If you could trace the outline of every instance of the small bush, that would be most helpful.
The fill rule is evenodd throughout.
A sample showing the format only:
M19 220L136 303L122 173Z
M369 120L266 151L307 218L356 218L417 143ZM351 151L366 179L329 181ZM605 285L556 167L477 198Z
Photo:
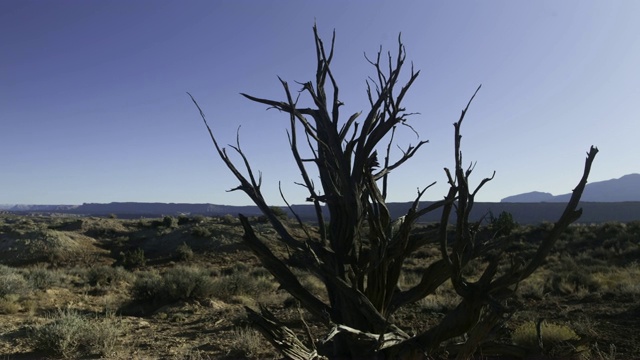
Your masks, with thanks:
M131 294L134 300L146 303L152 303L157 301L160 297L160 293L162 292L163 282L162 276L155 272L139 272L131 289Z
M202 226L199 225L194 227L193 228L191 232L192 236L199 238L209 238L213 235L212 234L210 230Z
M127 269L134 269L144 267L146 264L146 259L144 254L144 250L140 248L136 248L135 250L130 250L125 252L121 252L119 262L120 265Z
M514 220L512 214L503 210L498 216L499 217L494 217L492 213L490 213L490 228L493 233L497 236L508 236L518 227L518 223Z
M2 265L0 265L0 297L4 297L8 295L24 295L29 291L30 287L27 281L24 277L18 270Z
M188 224L190 222L190 218L188 216L184 215L179 215L177 221L177 225L179 226Z
M418 304L424 311L436 313L445 313L455 308L460 303L460 299L453 288L454 287L447 285L439 287L433 294L419 300Z
M257 299L263 298L266 293L271 292L276 289L273 280L265 276L253 276L246 272L234 272L234 273L216 278L213 282L214 292L215 296L224 301L232 300L234 297L247 295L255 297Z
M14 294L8 294L0 297L0 314L14 314L19 311L21 307L18 301L19 301L20 297Z
M61 310L59 313L52 317L51 321L44 325L33 328L30 334L30 339L33 343L34 348L43 352L66 358L71 358L76 357L81 354L81 348L84 342L84 338L86 335L87 325L86 321L80 314L75 311L69 310Z
M640 296L640 286L637 280L640 276L640 265L636 263L632 263L631 265L619 268L613 268L592 274L592 278L599 285L599 290L616 294L621 295L625 294L634 296Z
M31 269L27 272L26 277L30 285L34 288L40 290L45 290L50 288L61 283L61 279L59 272L55 270L51 269L47 269L43 267L37 267Z
M125 328L120 320L114 316L108 316L101 319L97 319L91 322L91 326L87 335L87 343L92 353L104 357L109 358L114 355L121 346L120 335L125 332Z
M543 299L545 292L545 278L539 274L536 276L532 276L526 279L518 284L518 293L520 297L527 298L531 298L540 300Z
M86 281L92 286L108 286L117 284L117 283L129 281L131 280L131 273L127 272L124 268L119 266L113 267L105 265L100 265L102 266L93 267L88 270L86 274Z
M135 300L155 304L169 303L181 300L204 299L211 297L215 292L216 288L207 270L195 267L178 266L167 271L161 275L152 272L139 274L132 288L132 296Z
M232 349L236 354L234 355L250 358L257 357L265 347L262 335L257 330L247 327L234 328L233 335L234 341L232 344Z
M288 218L288 214L283 208L275 206L271 206L270 209L276 217L280 218L280 219L284 220Z
M193 215L192 221L193 223L198 224L204 222L206 218L202 215L195 215L194 217Z
M194 299L203 299L211 297L214 292L213 281L205 269L194 267L179 266L169 270L163 275L164 281L164 295L170 301Z
M183 243L176 247L176 256L179 260L184 261L188 261L192 259L194 255L194 253L192 249L184 242Z
M562 342L570 340L578 340L579 336L569 327L565 325L561 325L543 322L541 325L541 329L540 333L544 348L550 348ZM512 341L516 344L531 349L536 349L538 346L538 339L536 325L534 322L530 321L522 325L515 329L512 335Z
M249 327L236 327L233 331L233 336L234 340L231 345L231 349L236 356L241 356L245 358L258 358L265 349L263 342L263 338L258 331Z
M162 224L164 227L172 229L178 227L178 219L175 218L171 216L165 216L163 219Z
M50 317L51 321L43 325L33 327L28 335L35 349L50 354L67 358L75 358L85 355L98 355L104 357L112 356L118 343L118 338L123 331L121 324L113 318L95 319L90 319L71 309L62 310Z
M234 216L230 214L226 214L220 218L220 222L221 220L222 224L229 225L234 225L238 223L238 220Z

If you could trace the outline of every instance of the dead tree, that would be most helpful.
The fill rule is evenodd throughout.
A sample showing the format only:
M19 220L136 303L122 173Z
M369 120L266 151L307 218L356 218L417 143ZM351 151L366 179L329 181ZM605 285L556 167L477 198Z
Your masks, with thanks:
M245 232L244 241L286 291L298 300L302 307L328 327L327 336L316 344L310 336L306 345L264 308L261 313L249 310L251 318L258 329L288 358L310 359L322 356L330 358L423 358L432 354L447 340L466 334L466 341L457 348L458 358L466 358L477 351L504 353L512 351L487 342L487 337L512 309L506 308L506 300L513 297L517 284L530 275L540 266L563 230L580 216L581 210L576 210L597 150L593 146L588 154L583 174L563 214L531 258L506 261L502 251L503 239L480 240L475 236L479 228L469 219L477 191L494 177L482 179L474 189L469 181L473 168L463 166L461 146L461 126L475 93L454 124L455 156L453 170L445 169L450 189L443 200L421 207L421 198L429 186L419 191L401 222L392 220L386 203L388 179L391 173L414 155L427 141L405 147L398 159L392 159L390 151L396 129L407 124L409 114L401 103L420 73L412 68L405 83L400 85L401 71L405 65L405 49L399 37L397 55L378 53L375 59L367 59L374 69L374 76L366 82L370 109L364 114L355 112L344 121L340 117L341 102L338 84L330 68L334 53L335 32L327 50L314 25L317 68L315 82L304 82L299 95L307 95L313 105L309 107L298 106L298 97L293 95L287 82L280 79L286 99L278 101L241 94L249 99L276 109L289 115L290 125L288 132L291 152L302 177L301 183L309 192L308 200L315 207L318 227L302 238L294 236L287 225L270 209L261 192L261 178L256 176L238 141L232 148L238 155L244 170L238 167L219 144L195 100L218 154L241 184L233 190L243 190L263 212L292 256L301 259L310 272L319 278L326 287L328 300L318 297L305 288L291 270L287 259L278 257L256 233L245 216L239 216ZM419 334L409 335L391 320L394 313L404 306L431 295L446 281L451 281L461 301L438 324ZM398 288L404 260L429 241L439 243L440 255L424 272L418 284L404 291ZM440 222L417 237L411 234L415 224L421 216L434 211L440 211ZM485 259L485 266L477 280L466 279L464 270L473 259ZM319 189L311 178L317 175L321 181ZM327 208L330 218L324 219L323 207ZM452 233L448 227L451 221L455 229ZM308 156L302 156L305 145ZM385 153L381 160L378 151Z

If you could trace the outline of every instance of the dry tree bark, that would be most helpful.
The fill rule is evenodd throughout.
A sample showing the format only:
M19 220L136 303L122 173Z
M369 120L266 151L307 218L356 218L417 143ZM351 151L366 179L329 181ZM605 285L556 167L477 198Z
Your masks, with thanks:
M430 185L419 191L406 215L399 219L392 219L386 203L387 186L391 172L413 157L427 141L407 146L398 159L392 159L390 151L397 127L409 127L408 113L401 103L420 73L411 67L407 80L401 84L401 71L405 65L406 50L399 37L396 56L378 51L376 59L367 59L376 74L366 82L370 108L366 114L356 113L341 121L339 89L330 67L334 54L335 32L327 50L314 25L317 70L315 81L303 83L301 93L310 97L313 107L300 107L287 82L280 79L286 99L278 101L241 94L249 99L289 114L290 124L288 132L291 151L302 178L301 184L309 191L308 201L315 206L318 229L302 238L292 235L287 226L270 208L262 195L261 178L256 176L238 141L232 148L240 158L244 172L231 160L225 148L220 147L202 111L193 97L218 154L240 183L234 190L244 191L260 209L274 228L283 244L326 286L328 301L318 298L302 285L284 258L278 257L254 231L248 219L240 214L246 243L285 290L319 321L327 326L328 334L317 350L291 338L293 332L280 323L267 310L248 312L256 327L287 357L296 359L364 357L418 359L430 356L446 341L467 333L467 341L459 347L458 358L467 358L479 349L513 355L518 350L486 341L492 329L500 325L512 310L505 306L506 300L513 297L517 284L530 275L540 266L563 230L580 216L581 212L576 210L598 148L592 147L587 156L583 175L561 217L531 259L514 259L506 266L502 263L504 239L477 239L478 225L469 219L476 194L492 177L483 179L473 190L468 182L474 166L463 168L461 145L461 126L478 88L454 125L455 147L455 166L453 170L445 169L450 188L443 200L421 208L421 198ZM411 336L389 320L398 309L432 294L449 279L461 301L438 324L421 333ZM404 260L429 241L440 243L440 257L425 270L418 284L402 292L398 287ZM417 238L411 232L420 216L434 211L441 211L440 223ZM474 258L488 261L485 270L476 282L466 278L463 271ZM451 214L455 214L454 239L449 239ZM319 189L312 180L316 175L321 180ZM301 146L307 146L308 157L302 156ZM323 207L327 208L330 218L325 220ZM378 151L385 151L384 157L380 161Z

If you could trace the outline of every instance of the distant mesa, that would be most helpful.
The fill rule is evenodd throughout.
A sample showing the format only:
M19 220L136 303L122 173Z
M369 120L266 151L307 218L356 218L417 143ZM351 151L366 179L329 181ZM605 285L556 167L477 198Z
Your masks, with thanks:
M64 212L73 210L78 208L78 205L27 205L20 204L16 205L13 205L4 209L18 212L23 211L48 212Z
M166 215L188 215L221 216L226 214L251 216L262 215L258 206L236 206L209 204L163 203L113 202L104 204L98 203L87 203L80 205L4 205L0 210L26 214L40 214L45 213L106 216L113 214L123 218L156 217ZM588 184L583 194L582 201L583 215L578 221L584 223L598 223L610 221L630 222L640 220L640 174L632 174L616 179ZM556 196L543 192L530 192L504 198L500 203L476 203L472 211L471 217L477 219L485 218L489 214L498 214L504 211L511 213L516 221L522 224L539 223L545 221L554 221L558 219L570 197L570 193ZM294 212L304 221L316 221L315 207L309 204L293 205ZM412 203L388 203L390 215L395 218L405 215ZM424 222L436 222L441 220L438 212L431 212L420 218ZM419 207L429 206L431 202L422 202Z
M542 202L554 202L554 196L550 193L534 191L531 192L510 196L502 199L501 202L519 203Z
M629 174L620 178L597 182L587 184L584 191L581 201L584 202L635 202L640 201L640 174ZM535 191L507 197L501 200L502 203L527 203L550 202L565 202L570 199L571 193L564 194L555 196L549 193Z
M204 203L199 204L185 203L152 203L130 202L113 202L109 203L85 203L81 205L14 205L4 209L11 212L22 213L62 213L82 215L106 215L115 214L119 216L130 217L137 217L186 214L195 215L197 214L213 216L242 213L249 216L260 215L260 210L255 206L235 206L219 205Z

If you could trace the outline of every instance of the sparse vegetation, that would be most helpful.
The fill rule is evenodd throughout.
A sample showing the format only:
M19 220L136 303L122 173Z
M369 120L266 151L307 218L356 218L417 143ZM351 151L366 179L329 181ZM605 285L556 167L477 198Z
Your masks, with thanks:
M245 326L235 328L233 332L234 338L232 349L235 356L240 356L246 358L255 358L264 351L264 347L267 346L264 339L258 331L250 327Z
M112 316L101 318L90 318L73 309L64 309L50 316L46 324L34 326L30 329L29 338L35 349L50 355L59 356L66 358L77 358L88 355L97 355L103 357L110 357L114 355L119 345L118 339L123 329L118 319Z
M146 259L144 250L141 248L136 248L136 249L123 252L120 253L120 258L118 261L120 265L127 269L135 269L144 267L146 264Z
M244 306L256 309L265 305L292 329L301 340L306 338L307 326L316 340L324 337L322 324L305 311L299 312L300 302L279 288L272 275L241 244L242 226L227 225L214 217L184 224L161 236L150 225L153 219L138 220L86 218L78 219L0 216L0 235L18 232L14 229L54 228L68 238L96 235L84 250L95 261L90 267L71 259L53 266L40 256L39 262L22 255L23 263L16 263L14 255L1 257L0 274L0 333L0 353L25 358L177 358L209 359L229 357L276 358L271 346L254 330L248 327ZM527 356L561 356L569 346L579 346L583 358L612 359L640 358L640 347L632 335L640 332L637 322L639 295L636 279L640 276L637 251L640 246L640 228L639 223L578 225L567 228L541 270L519 284L514 304L523 310L504 324L506 331L496 334L504 343L524 344ZM432 294L393 315L410 330L438 321L460 302L451 282L446 282ZM433 254L439 254L438 244L428 242L405 261L405 268L399 286L407 290L421 281L420 273L433 263ZM550 228L548 224L520 225L513 229L508 254L528 254ZM289 265L303 287L320 299L328 299L326 286L317 275L299 266L300 259L291 258ZM530 347L532 335L536 342L535 323L543 318L542 337L554 338L547 325L562 327L560 333L573 331L579 340L544 340L544 350ZM128 270L117 264L121 249L144 249L146 266ZM184 243L202 246L190 259L175 263L177 246ZM278 245L276 236L269 224L258 224L269 244ZM211 239L195 237L192 230L199 226L212 232ZM278 255L288 254L288 248L275 246ZM421 224L415 231L419 235L431 227ZM156 248L162 239L170 240L165 248ZM479 274L468 269L467 276L473 278ZM288 219L287 226L295 228L294 220Z
M217 298L226 301L232 301L239 296L247 296L263 302L276 290L276 285L271 276L266 276L262 274L252 274L247 271L235 271L230 274L217 277L213 283L214 293Z
M188 246L184 241L183 243L179 245L176 249L176 256L179 260L184 261L188 261L192 259L194 255L193 251L190 246Z
M133 276L122 267L118 266L114 267L105 265L98 266L87 269L86 278L87 283L92 286L99 286L101 287L114 285L123 282L129 282Z
M8 295L24 295L29 289L28 283L22 274L18 270L4 265L0 265L0 297L4 297Z
M13 293L9 293L2 296L0 296L0 314L14 314L18 312L21 308L19 303L20 297L19 295Z
M138 273L131 289L131 293L132 299L138 301L146 303L155 303L160 301L162 297L164 282L162 276L155 271L147 271Z
M194 237L203 238L211 238L212 234L210 230L202 226L197 226L192 229L192 232L191 232Z
M494 217L493 214L490 214L490 229L494 234L494 236L507 236L511 234L518 226L517 222L513 218L511 214L503 210L498 216L499 217Z
M170 229L178 227L179 220L172 216L166 216L163 218L162 225L165 227Z
M29 269L26 274L26 278L32 287L36 289L42 290L46 290L60 283L60 275L58 271L54 269L49 269L40 266Z
M578 359L578 355L588 355L588 345L578 343L580 338L573 329L566 325L546 322L541 319L536 323L531 321L523 324L516 328L512 336L513 342L517 345L526 348L529 353L536 354L541 352L548 356L566 358L574 357Z
M205 269L197 267L181 266L177 266L161 274L153 271L142 272L138 273L132 288L132 295L135 300L142 302L156 304L165 304L174 302L180 300L201 300L209 298L215 294L215 286L209 272Z
M226 214L220 218L221 222L226 225L232 225L237 224L239 223L237 219L237 218L230 214Z

